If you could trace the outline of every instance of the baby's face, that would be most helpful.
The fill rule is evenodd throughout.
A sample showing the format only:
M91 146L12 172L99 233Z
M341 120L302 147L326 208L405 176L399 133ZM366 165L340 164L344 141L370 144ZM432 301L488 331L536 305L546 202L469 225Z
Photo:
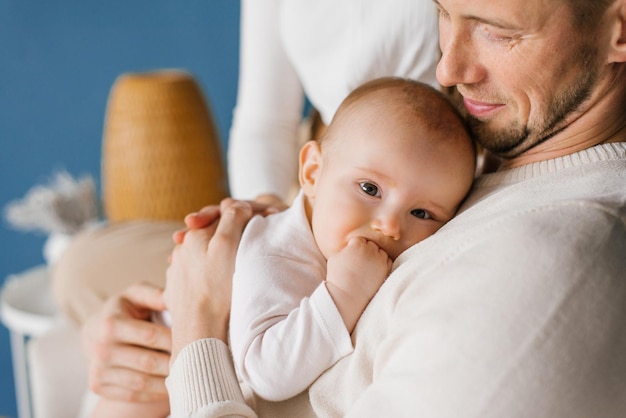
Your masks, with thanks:
M474 172L474 154L469 146L460 146L458 141L439 140L443 134L415 123L398 122L393 114L393 109L366 109L328 132L331 137L322 145L321 162L314 187L305 190L312 207L311 224L318 245L327 259L342 250L352 237L359 236L375 243L393 259L409 247L431 235L451 219L471 186Z

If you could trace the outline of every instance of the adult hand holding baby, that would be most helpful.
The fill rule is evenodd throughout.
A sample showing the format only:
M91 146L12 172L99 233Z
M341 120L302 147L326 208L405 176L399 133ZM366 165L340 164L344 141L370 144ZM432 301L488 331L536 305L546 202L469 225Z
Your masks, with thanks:
M166 290L164 298L172 318L172 353L171 362L175 360L180 350L188 344L201 338L217 338L226 342L230 309L232 286L235 258L241 235L246 224L253 215L252 205L246 202L226 198L219 207L210 207L191 217L198 221L202 216L207 221L214 215L213 222L203 228L189 229L175 239L184 237L174 249L170 266L167 272ZM219 223L215 220L219 213Z

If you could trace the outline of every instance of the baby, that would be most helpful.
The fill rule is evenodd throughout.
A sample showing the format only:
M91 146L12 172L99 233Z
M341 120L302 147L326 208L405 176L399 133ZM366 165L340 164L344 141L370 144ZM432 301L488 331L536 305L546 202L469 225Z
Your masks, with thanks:
M231 347L237 372L244 384L261 397L273 401L288 399L306 389L323 371L353 350L350 335L362 313L390 272L393 261L410 246L430 236L451 219L471 187L475 169L475 148L460 115L440 92L424 84L399 78L384 78L369 82L356 89L344 100L321 140L305 143L300 154L300 193L290 208L275 215L253 218L244 231L236 260L230 328Z

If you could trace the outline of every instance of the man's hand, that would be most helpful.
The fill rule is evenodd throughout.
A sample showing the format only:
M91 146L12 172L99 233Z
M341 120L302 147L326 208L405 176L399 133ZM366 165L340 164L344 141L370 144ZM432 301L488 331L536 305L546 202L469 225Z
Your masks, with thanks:
M166 400L168 396L165 385L165 378L168 374L171 345L171 334L169 328L149 322L151 312L165 309L162 294L162 290L147 284L135 284L120 294L109 299L99 313L87 320L82 330L82 343L89 362L89 385L92 391L101 396L111 400L138 402L148 402Z
M243 230L253 213L251 206L247 202L229 200L221 202L221 219L205 228L188 230L183 242L174 249L170 266L167 271L167 281L165 295L165 300L172 318L172 334L173 338L172 361L176 358L179 351L188 344L201 338L218 338L226 342L231 301L232 281L237 251Z
M221 201L220 205L216 205L206 206L199 211L187 215L184 220L187 228L183 230L174 232L173 239L176 244L181 244L184 240L185 234L190 230L207 228L216 222L220 217L221 210L225 207L230 206L238 201L231 198L226 198ZM271 193L266 195L261 195L254 201L243 201L252 209L253 213L265 216L285 210L288 206L279 198Z

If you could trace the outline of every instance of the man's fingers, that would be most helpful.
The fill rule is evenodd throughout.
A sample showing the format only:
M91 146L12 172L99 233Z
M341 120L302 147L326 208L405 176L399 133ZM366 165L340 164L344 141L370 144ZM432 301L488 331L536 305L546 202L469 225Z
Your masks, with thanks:
M276 213L281 211L287 208L288 206L281 202L280 204L273 204L265 203L261 201L246 201L250 206L254 214L258 214L265 215Z
M174 232L172 238L175 244L182 244L188 232L192 230L205 228L215 223L220 218L220 209L218 205L213 205L202 208L200 211L186 215L184 221L187 228Z
M163 289L147 283L136 283L125 290L122 294L122 303L126 302L138 307L143 308L147 311L156 310L158 311L166 309L162 297Z
M118 317L108 317L104 325L100 330L102 334L99 339L102 341L116 341L123 344L129 344L167 352L171 351L171 332L169 328L140 319L133 319L126 317L122 318Z
M182 229L184 230L179 230L174 232L172 236L172 239L175 244L181 244L184 240L185 235L187 231L187 229Z
M239 201L228 198L222 201L218 210L221 213L219 222L214 222L208 225L198 229L189 229L185 231L184 238L185 244L206 252L210 242L216 234L222 235L222 238L235 238L237 245L244 227L247 222L251 217L253 213L252 207L250 203L246 201ZM216 207L210 207L210 209L216 209Z
M133 370L150 375L166 377L169 372L169 366L170 354L154 350L146 350L138 347L127 345L116 345L116 348L107 353L102 355L101 359L114 367L120 367L126 369Z
M213 236L216 230L219 223L213 223L207 227L200 229L192 229L187 231L185 235L184 241L181 245L189 248L194 249L200 252L205 253L209 242ZM172 254L175 254L180 251L180 246L176 246Z
M220 216L220 209L218 205L213 205L202 208L200 211L194 213L188 214L185 218L185 223L189 229L199 229L204 228L208 226L217 220Z
M174 232L172 239L175 244L182 244L190 230L202 229L217 223L225 206L229 206L238 202L243 202L248 205L252 210L253 214L260 214L265 216L270 214L279 212L289 207L276 197L273 200L265 201L262 199L255 201L240 201L230 198L226 198L221 201L220 205L213 205L204 207L200 211L188 214L184 220L187 228Z
M100 383L101 387L107 386L112 387L116 386L124 389L128 391L143 393L160 394L167 394L167 390L165 384L165 379L161 376L154 376L141 373L131 369L119 368L108 368L101 376Z
M90 381L90 387L93 392L108 399L120 401L135 402L149 402L167 399L168 395L164 378L141 374L132 370L120 368L111 368L103 371L100 375L99 381Z
M238 201L224 203L223 200L222 207L222 217L216 228L215 234L210 243L212 245L218 245L222 246L222 250L229 249L236 251L244 228L247 223L253 215L253 211L251 206L248 202Z

